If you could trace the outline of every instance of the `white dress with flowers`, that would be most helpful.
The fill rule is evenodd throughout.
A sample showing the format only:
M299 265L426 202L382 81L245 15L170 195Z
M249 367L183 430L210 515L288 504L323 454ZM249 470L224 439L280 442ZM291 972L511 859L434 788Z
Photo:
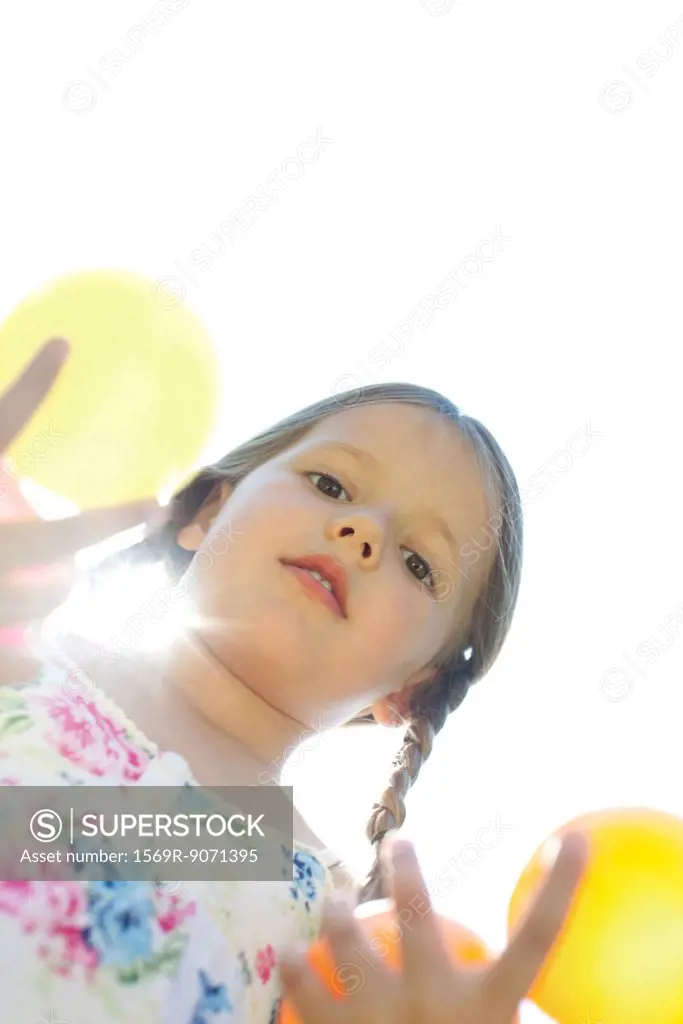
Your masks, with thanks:
M291 855L282 881L157 883L126 881L0 881L0 1020L5 1024L222 1024L275 1024L280 994L276 966L278 951L295 941L310 942L319 932L322 897L332 890L331 876L318 855L299 844L293 844L294 880L291 876ZM101 691L74 698L65 682L75 666L55 654L32 683L0 687L0 783L4 785L197 785L184 759L151 743Z

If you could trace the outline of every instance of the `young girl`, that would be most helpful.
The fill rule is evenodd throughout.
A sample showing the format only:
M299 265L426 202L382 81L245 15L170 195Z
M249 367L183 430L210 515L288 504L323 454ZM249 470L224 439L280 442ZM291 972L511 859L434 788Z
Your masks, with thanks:
M426 891L409 844L394 842L393 872L386 867L392 846L382 840L404 822L404 799L447 718L495 661L510 625L519 586L522 543L520 497L510 465L488 431L433 390L395 383L323 400L271 428L200 472L179 492L147 539L109 562L118 568L159 561L170 575L165 604L185 621L160 658L146 657L120 642L92 654L83 644L46 652L35 666L26 652L4 648L4 678L18 684L0 689L0 781L6 785L259 785L276 783L286 753L314 731L359 721L406 726L405 738L385 791L373 807L367 830L377 856L357 900L393 894L398 908L423 908L402 936L404 965L401 975L390 975L363 942L348 908L330 907L324 925L339 963L363 963L366 983L347 1001L332 1000L292 948L310 942L320 931L322 897L334 891L329 854L298 815L295 820L294 876L279 882L188 882L179 890L143 882L0 882L1 1003L6 1024L118 1022L134 1018L149 1024L273 1023L283 986L307 1024L340 1021L500 1024L511 1020L560 928L584 863L581 838L566 843L545 888L510 947L490 970L476 975L455 971L440 945ZM56 562L110 534L144 520L147 508L89 512L68 521L0 524L0 627L45 615L61 594L16 572L21 566ZM0 402L0 451L21 428L51 385L68 353L62 342L48 344Z

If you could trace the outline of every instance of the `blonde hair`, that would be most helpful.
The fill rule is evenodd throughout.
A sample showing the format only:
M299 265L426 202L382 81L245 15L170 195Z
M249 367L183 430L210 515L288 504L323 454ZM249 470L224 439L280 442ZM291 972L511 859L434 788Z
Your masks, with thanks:
M187 569L193 556L179 547L176 540L179 530L190 521L224 481L236 484L252 471L299 441L313 426L330 415L361 404L397 402L429 407L455 424L469 442L490 490L489 501L493 511L484 532L485 542L473 537L460 551L476 559L495 544L490 570L474 605L466 631L455 630L450 644L432 661L437 670L434 679L413 692L405 735L384 792L373 806L367 826L367 837L375 849L374 863L358 896L360 902L385 896L379 864L380 841L389 830L401 827L405 817L405 798L432 749L434 738L467 694L469 688L487 673L498 655L509 629L518 595L522 560L523 536L521 502L516 479L505 455L489 431L477 420L460 412L449 400L431 389L404 383L387 383L328 397L289 416L201 470L170 501L168 522L154 535L123 553L126 560L163 560L172 578L177 580ZM372 716L363 716L349 723L373 721Z

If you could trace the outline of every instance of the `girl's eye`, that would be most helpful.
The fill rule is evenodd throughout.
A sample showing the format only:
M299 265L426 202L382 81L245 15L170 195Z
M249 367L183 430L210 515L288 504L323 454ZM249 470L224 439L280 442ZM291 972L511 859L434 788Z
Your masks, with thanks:
M315 472L305 474L312 479L314 486L327 496L335 499L339 499L339 491L347 495L347 499L350 500L348 493L338 480L328 474L322 474Z
M430 589L434 589L435 583L431 567L424 559L415 552L410 551L406 549L406 552L410 557L404 562L419 581L427 584Z

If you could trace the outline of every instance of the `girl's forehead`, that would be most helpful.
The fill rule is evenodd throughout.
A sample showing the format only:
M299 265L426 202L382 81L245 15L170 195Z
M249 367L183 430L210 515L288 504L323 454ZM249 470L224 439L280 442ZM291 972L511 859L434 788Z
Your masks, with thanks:
M310 447L317 444L351 444L373 455L380 464L394 463L397 459L401 465L411 460L414 465L444 461L452 466L453 461L475 463L475 458L470 445L457 425L431 408L403 403L374 403L334 413L314 426L296 447Z

